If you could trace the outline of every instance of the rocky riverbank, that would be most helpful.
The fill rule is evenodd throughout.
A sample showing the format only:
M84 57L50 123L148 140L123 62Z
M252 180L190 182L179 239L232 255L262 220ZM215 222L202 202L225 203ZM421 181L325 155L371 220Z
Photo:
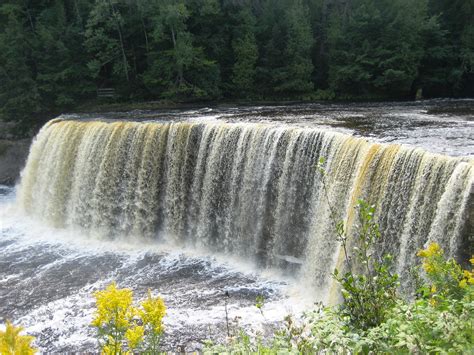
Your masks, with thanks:
M14 185L17 180L19 179L20 173L25 164L28 155L31 139L25 139L14 140L8 139L0 139L0 184L7 185Z

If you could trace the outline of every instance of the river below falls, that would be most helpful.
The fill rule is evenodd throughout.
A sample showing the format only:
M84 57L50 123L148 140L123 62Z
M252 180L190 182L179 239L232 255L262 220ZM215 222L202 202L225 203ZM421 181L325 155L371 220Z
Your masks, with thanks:
M0 185L0 322L10 319L23 326L29 334L36 337L36 345L44 352L84 351L93 349L96 345L94 329L89 326L94 308L93 291L105 288L111 281L116 281L119 287L133 288L136 300L144 299L149 288L156 295L163 296L167 309L167 314L164 321L166 332L161 345L164 350L176 350L178 346L184 346L188 352L200 348L204 340L222 341L226 336L226 303L231 332L243 327L263 334L289 314L300 314L304 303L310 303L310 297L292 288L293 280L271 271L255 273L255 267L223 256L208 256L196 250L175 251L171 246L150 244L143 241L93 240L73 232L49 228L16 213L14 205L15 189ZM263 316L255 305L257 295L264 295L265 303Z
M273 270L260 270L254 265L223 255L210 255L204 250L183 250L170 245L163 245L130 237L125 240L99 240L79 234L73 230L54 229L18 212L15 203L15 188L0 185L0 325L8 318L25 327L28 334L36 337L35 345L43 352L76 352L96 349L95 330L89 326L94 308L93 292L104 288L114 280L119 286L132 288L137 300L143 299L149 288L154 295L161 295L166 302L165 335L162 342L163 350L174 351L179 345L190 351L201 348L203 340L223 341L226 337L226 304L231 332L241 327L264 334L280 323L287 314L298 315L319 300L317 290L310 290L298 280ZM432 152L454 156L474 156L474 100L433 100L413 103L335 104L311 104L284 106L240 107L224 106L183 110L115 112L95 114L73 114L64 116L78 119L122 119L144 121L192 121L259 122L329 129L384 143L396 143L419 147ZM263 314L254 306L257 295L263 295L265 299Z

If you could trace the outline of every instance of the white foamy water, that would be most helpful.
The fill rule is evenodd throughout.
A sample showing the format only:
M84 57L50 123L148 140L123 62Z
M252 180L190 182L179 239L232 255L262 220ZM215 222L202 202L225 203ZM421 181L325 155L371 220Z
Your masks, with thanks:
M224 256L208 257L204 251L179 249L137 239L117 240L98 240L71 230L54 229L23 215L16 210L13 189L0 186L0 314L3 320L10 319L26 328L26 332L37 337L35 344L44 352L57 352L94 350L96 345L94 329L89 326L92 319L94 307L93 291L105 288L111 281L116 281L119 286L133 288L137 301L145 297L147 290L151 288L153 294L162 296L168 308L164 322L166 329L163 345L163 349L174 350L179 345L184 345L189 351L199 349L205 339L222 340L226 337L225 316L225 304L227 303L231 330L236 331L238 327L262 331L280 321L288 314L298 314L311 303L311 298L299 294L294 281L270 270L255 273L255 266ZM255 298L262 294L266 299L263 316L255 306Z

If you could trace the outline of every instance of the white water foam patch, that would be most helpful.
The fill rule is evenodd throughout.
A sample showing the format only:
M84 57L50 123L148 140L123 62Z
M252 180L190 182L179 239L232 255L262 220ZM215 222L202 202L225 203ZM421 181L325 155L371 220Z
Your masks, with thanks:
M105 286L103 282L99 282L83 288L80 292L66 298L54 301L38 307L28 314L18 319L17 323L22 325L27 333L37 338L35 344L40 350L49 352L79 349L91 349L96 346L95 331L89 326L93 318L94 304L94 300L92 297L92 292Z
M74 294L38 307L28 314L17 321L25 327L28 333L37 337L41 340L41 349L49 351L71 349L86 349L94 344L94 331L89 327L92 317L94 301L91 296L95 290L102 289L114 279L113 277L86 286ZM164 321L168 336L179 339L191 329L200 329L203 341L208 329L212 329L208 335L215 339L222 335L221 326L225 320L225 306L220 304L209 307L203 304L201 310L193 304L186 306L195 298L224 298L222 290L201 290L197 287L177 293L161 294L168 306L167 315ZM286 314L295 314L303 310L302 304L299 304L288 298L266 302L263 317L254 305L241 307L241 300L230 298L228 302L228 315L231 322L238 318L240 326L257 331L262 331L264 324L277 322L281 321ZM168 256L161 266L168 264L172 270L176 265L176 261L182 264L182 259L178 260ZM231 295L235 294L249 286L228 287L224 289ZM271 290L275 285L269 282L255 285L255 289ZM130 277L120 281L119 287L135 287L131 283ZM133 266L135 262L130 259L120 269L126 269ZM213 278L212 271L205 276Z

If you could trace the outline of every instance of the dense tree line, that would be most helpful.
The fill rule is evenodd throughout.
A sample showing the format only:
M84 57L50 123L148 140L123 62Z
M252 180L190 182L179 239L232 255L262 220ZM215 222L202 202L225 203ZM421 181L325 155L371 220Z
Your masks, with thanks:
M474 0L153 0L2 0L0 7L0 118L14 120L30 119L40 115L70 109L79 103L96 98L96 88L113 87L121 100L219 100L248 99L261 100L355 98L410 98L422 89L424 97L447 96L473 96L474 89Z

